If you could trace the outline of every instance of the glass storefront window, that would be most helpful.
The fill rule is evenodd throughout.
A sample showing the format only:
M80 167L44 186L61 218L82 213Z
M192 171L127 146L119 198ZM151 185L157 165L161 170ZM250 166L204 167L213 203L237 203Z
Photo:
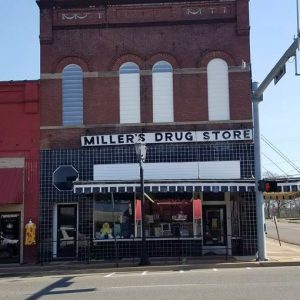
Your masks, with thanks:
M133 196L129 200L127 195L123 196L115 193L113 198L111 195L104 196L100 195L95 199L94 208L94 238L100 240L106 239L121 238L132 238L134 233L133 206Z
M20 254L19 240L20 236L20 214L16 213L2 213L0 216L0 262L18 262Z
M192 194L184 193L154 193L150 195L150 201L146 196L145 201L145 233L147 238L161 238L200 237L202 233L201 227L202 221L199 216L195 220L193 213L193 201ZM135 212L135 197L134 193L125 193L123 194L117 193L115 194L101 194L95 195L94 210L94 239L101 240L118 238L141 238L141 219L135 220L135 216L141 215Z
M156 199L154 203L153 202L147 203L145 211L146 211L146 236L151 237L189 237L193 236L193 228L192 201L188 200L172 198L166 198L164 199Z

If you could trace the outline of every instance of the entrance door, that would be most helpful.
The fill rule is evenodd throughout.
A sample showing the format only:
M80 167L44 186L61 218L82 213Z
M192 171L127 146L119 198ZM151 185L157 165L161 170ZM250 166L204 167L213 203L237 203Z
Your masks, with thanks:
M227 241L226 226L226 206L203 206L203 228L204 238L203 242L204 246L225 246Z
M0 263L20 262L20 213L1 213L0 216Z
M57 220L58 224L57 231L57 257L76 257L77 241L77 205L59 205L57 212Z

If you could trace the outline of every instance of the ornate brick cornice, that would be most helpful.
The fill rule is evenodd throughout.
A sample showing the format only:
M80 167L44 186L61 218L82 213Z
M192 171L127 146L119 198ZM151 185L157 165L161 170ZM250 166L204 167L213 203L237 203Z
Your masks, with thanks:
M139 5L135 4L123 5L121 1L115 1L113 5L83 5L67 6L65 5L45 6L44 9L51 7L53 18L53 22L52 26L58 28L70 29L86 27L115 27L152 25L155 24L159 25L168 24L207 22L234 22L236 19L236 1L197 1L193 2L177 1L158 3L152 2L148 5L143 5L144 2L139 1Z

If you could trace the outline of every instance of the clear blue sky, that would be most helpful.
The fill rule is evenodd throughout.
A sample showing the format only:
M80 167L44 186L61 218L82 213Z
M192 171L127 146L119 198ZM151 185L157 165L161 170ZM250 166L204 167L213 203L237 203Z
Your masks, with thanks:
M39 79L39 11L35 1L31 0L0 0L0 81L11 80ZM251 45L252 75L254 81L261 82L292 42L296 32L296 0L277 1L269 0L250 0ZM294 62L287 63L287 73L275 87L272 83L264 93L264 100L260 105L260 118L261 134L268 138L274 145L296 164L300 166L300 76L294 76ZM297 174L295 170L287 164L272 150L262 140L261 144L262 152L279 165L287 174ZM263 173L267 169L277 174L284 174L262 154Z

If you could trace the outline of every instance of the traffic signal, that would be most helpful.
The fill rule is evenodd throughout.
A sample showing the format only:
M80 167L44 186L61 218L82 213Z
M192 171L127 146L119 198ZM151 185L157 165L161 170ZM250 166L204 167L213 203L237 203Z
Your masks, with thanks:
M264 181L264 191L267 192L277 192L277 182L275 181Z
M277 192L277 182L275 181L259 180L258 183L258 190L262 192Z

